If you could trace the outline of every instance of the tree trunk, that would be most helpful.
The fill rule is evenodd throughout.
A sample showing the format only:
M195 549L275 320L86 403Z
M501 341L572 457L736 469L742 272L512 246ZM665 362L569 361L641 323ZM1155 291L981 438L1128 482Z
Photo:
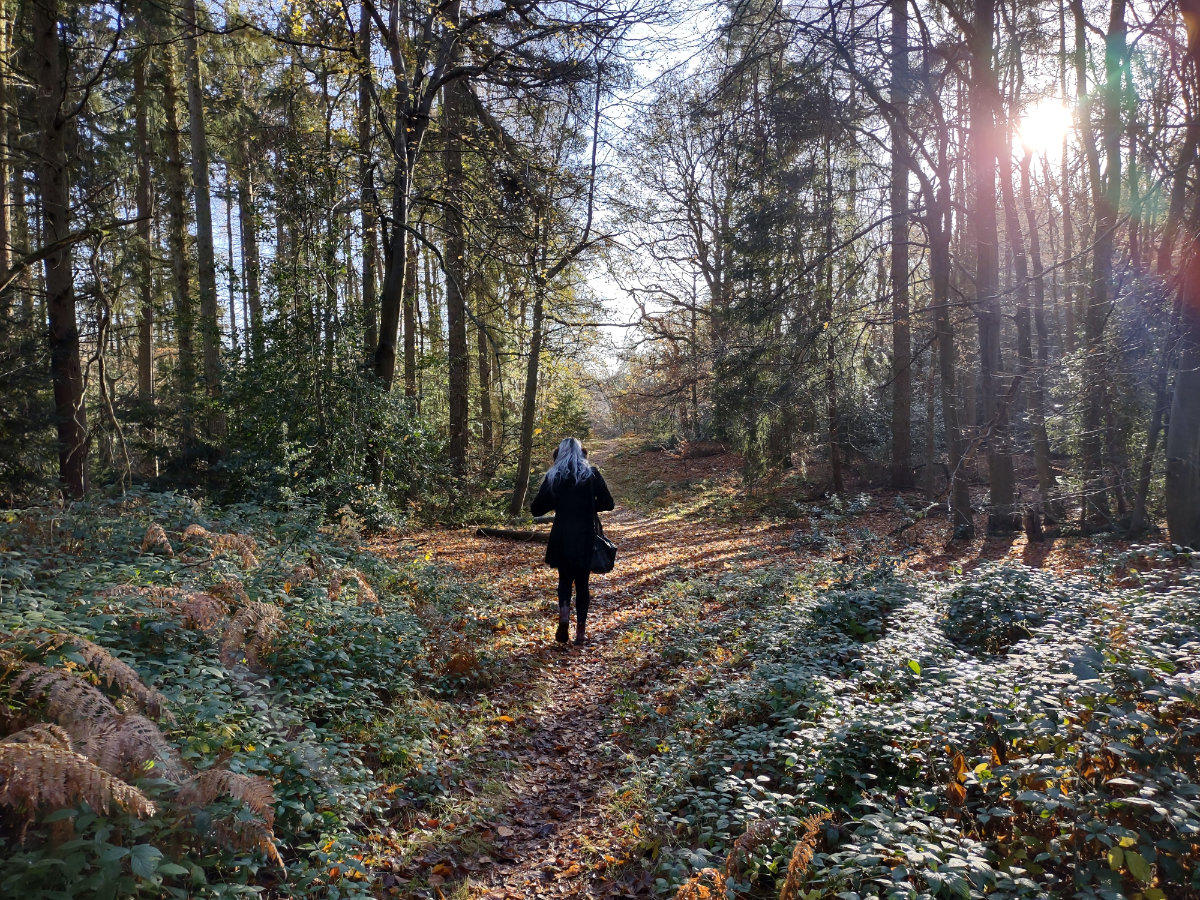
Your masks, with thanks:
M35 73L36 110L39 139L37 166L43 228L43 245L62 244L44 258L44 271L51 375L56 417L60 483L67 497L82 498L88 490L87 456L89 440L80 355L71 246L67 239L71 231L67 149L72 120L62 113L68 81L63 66L65 54L59 34L59 0L34 0L32 7L33 36L32 49Z
M359 64L362 68L359 79L358 124L360 181L360 206L362 237L362 263L361 267L362 305L364 320L364 341L369 353L378 343L377 303L375 274L376 264L376 202L373 167L371 157L372 116L371 111L371 37L370 0L363 0L360 7L359 34L361 44ZM408 385L406 357L406 395ZM405 341L407 346L407 316Z
M924 406L925 422L923 461L923 477L921 481L921 487L926 496L932 498L937 495L936 413L935 409L936 387L936 375L934 361L934 351L931 346L926 367ZM935 314L931 307L930 312L931 324L936 335Z
M911 349L909 315L909 155L907 125L908 85L908 31L907 0L891 0L891 103L895 111L891 124L891 167L890 200L891 216L890 279L892 298L892 388L893 400L891 424L892 437L891 482L894 489L907 489L913 484L910 453L912 388L911 383Z
M536 406L543 324L545 286L537 279L535 274L531 330L518 449L518 465L513 493L508 510L509 518L515 519L520 515L524 507L529 484L532 450L532 444Z
M216 279L208 147L200 66L196 0L184 0L186 35L184 41L189 131L195 210L197 262L197 282L200 305L200 329L202 349L204 383L210 403L218 402L221 390L220 328ZM209 415L209 426L213 437L219 440L224 432L224 417L214 408Z
M482 283L475 295L478 382L481 425L481 435L484 451L490 456L495 451L494 443L491 371L490 359L491 347L485 297Z
M10 213L13 206L10 194L12 186L12 167L10 157L15 151L15 147L8 143L10 116L16 118L15 111L10 114L11 92L9 74L12 63L12 48L10 44L13 34L7 0L0 0L0 137L5 143L0 149L0 279L7 274L12 262L13 232ZM10 299L14 293L9 289L0 298L0 317L7 318Z
M1163 422L1172 399L1167 389L1181 324L1183 282L1172 271L1174 251L1188 186L1188 174L1197 161L1197 150L1200 145L1200 122L1193 120L1188 123L1186 136L1173 176L1169 207L1156 257L1156 276L1165 296L1174 295L1174 300L1167 342L1160 355L1156 371L1154 401L1145 449L1141 460L1129 530L1135 535L1145 532L1147 523L1146 510L1154 459L1162 434ZM1200 218L1199 205L1192 213L1192 228ZM1185 248L1185 254L1191 249L1189 244Z
M1105 329L1111 310L1110 286L1113 266L1114 235L1122 189L1121 120L1120 102L1125 48L1125 0L1112 0L1108 30L1105 42L1105 83L1102 95L1101 140L1105 159L1105 172L1095 185L1095 239L1088 305L1084 319L1084 413L1080 440L1084 481L1082 520L1087 527L1104 527L1111 523L1104 455L1108 398Z
M405 278L403 317L403 355L404 389L406 397L415 411L418 395L416 360L416 342L418 295L418 256L415 239L410 239L409 246L408 271Z
M822 316L825 324L825 386L831 484L834 493L841 496L845 491L841 452L840 417L838 403L837 352L834 338L836 330L833 325L833 299L834 286L833 273L834 217L831 149L831 137L827 132L824 138L824 167L823 254Z
M1166 462L1166 514L1171 543L1200 548L1200 311L1200 286L1196 270L1200 265L1200 254L1193 237L1188 253L1188 274L1185 279L1177 373L1165 448Z
M448 339L448 384L449 430L448 452L451 474L459 476L465 471L469 433L469 381L470 359L467 343L466 321L467 317L467 273L463 207L466 200L462 154L462 131L465 126L463 81L450 82L443 90L445 147L444 166L447 193L444 219L446 231L445 248L446 304ZM457 0L452 5L450 16L452 23L457 21L459 4ZM456 65L458 54L456 49L451 65Z
M152 239L151 172L148 121L147 69L149 64L149 50L143 50L134 66L135 133L137 162L136 213L138 219L139 251L139 294L137 364L138 380L138 399L148 423L142 437L151 450L143 468L148 475L157 475L157 460L154 452L155 440L152 412L154 397L154 302L152 259L153 250Z
M1064 135L1061 156L1061 203L1063 230L1062 303L1063 315L1063 346L1069 352L1075 352L1075 302L1074 298L1076 265L1072 258L1074 251L1074 227L1071 197L1069 154L1070 135ZM1060 88L1063 99L1067 98L1067 69L1065 0L1059 0L1060 50Z
M968 223L973 232L976 259L975 300L979 334L981 382L990 489L987 527L990 533L1007 533L1019 528L1020 520L1014 508L1014 475L1010 448L1008 402L1000 396L1003 371L1001 348L1001 317L998 293L999 277L996 195L997 132L993 107L995 80L992 68L995 0L974 0L974 22L970 41L972 80L969 89L970 124L969 153L972 165L974 186Z
M929 198L929 223L931 303L933 307L937 339L942 412L947 448L949 475L948 491L951 522L954 538L970 540L974 535L974 522L964 457L965 444L956 388L956 352L953 323L950 314L951 290L950 217L949 173L945 164L936 196ZM939 155L944 164L945 151L944 144Z
M260 277L260 260L258 230L258 221L255 199L255 187L252 168L249 162L249 147L243 139L241 154L242 158L241 176L238 186L239 225L240 229L245 299L249 314L249 320L243 324L248 333L247 343L254 358L260 358L264 351L265 343L263 328Z
M1045 311L1045 282L1040 235L1032 197L1030 177L1031 152L1026 151L1021 160L1021 195L1029 232L1030 259L1034 270L1032 284L1034 303L1033 312L1037 335L1036 369L1027 377L1030 402L1030 424L1039 492L1043 514L1051 514L1057 486L1056 478L1051 467L1049 439L1046 424L1046 380L1049 369L1049 337Z
M237 322L237 282L234 265L234 237L232 213L234 197L233 177L230 165L225 166L225 190L223 196L225 212L225 223L227 255L227 280L229 323L231 343L231 349L235 357L239 356L239 338Z
M165 167L169 224L168 236L174 291L174 314L178 356L177 365L178 390L181 398L182 432L185 444L190 444L195 431L192 410L195 387L195 365L193 343L193 308L190 265L186 242L188 226L186 215L186 189L178 114L179 107L177 69L174 47L167 47L163 82L166 125L164 136L167 150Z

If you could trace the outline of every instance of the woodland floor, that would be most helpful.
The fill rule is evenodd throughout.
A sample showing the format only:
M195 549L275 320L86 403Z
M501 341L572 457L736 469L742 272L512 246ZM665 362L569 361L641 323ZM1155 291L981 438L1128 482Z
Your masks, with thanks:
M553 645L555 572L542 564L543 544L475 537L473 529L427 531L380 540L371 546L378 553L404 555L416 550L490 587L499 601L483 620L486 646L463 647L460 664L468 668L477 655L489 654L499 675L472 701L485 738L456 744L447 738L446 764L462 773L435 810L414 813L392 839L380 838L401 859L379 886L390 895L446 897L649 897L651 879L636 857L641 847L638 811L621 802L623 733L613 728L614 712L633 693L641 702L676 692L656 648L669 639L655 590L669 579L719 570L789 562L801 567L819 558L863 559L891 555L908 569L935 572L997 559L1060 570L1076 569L1091 562L1088 542L1067 537L1027 545L1024 536L948 544L945 518L935 515L897 531L912 519L894 504L894 495L878 492L866 511L825 532L833 540L826 549L807 548L794 538L805 531L804 522L760 520L738 522L690 508L693 477L731 475L729 460L717 456L683 462L661 451L633 451L608 442L593 452L617 496L618 509L605 517L606 531L619 547L618 567L610 575L594 577L588 646L559 649ZM679 484L681 502L630 508L621 498L643 496L649 481L659 490ZM719 601L711 601L699 618L716 613ZM924 503L914 494L909 507Z

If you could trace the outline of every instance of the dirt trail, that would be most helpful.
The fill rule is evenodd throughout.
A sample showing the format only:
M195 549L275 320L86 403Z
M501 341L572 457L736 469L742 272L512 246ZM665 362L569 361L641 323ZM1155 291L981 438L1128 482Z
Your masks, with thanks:
M418 545L434 558L492 586L505 597L515 619L525 618L521 639L497 645L521 659L531 676L517 684L508 682L491 699L524 711L504 739L477 749L473 757L482 764L502 759L508 768L507 789L486 822L475 826L474 833L492 846L483 864L468 876L466 896L495 898L647 896L646 880L623 866L622 829L604 817L613 791L619 784L620 760L604 727L619 689L640 693L656 691L654 662L635 658L625 637L632 631L653 630L655 620L651 600L660 583L681 573L730 567L760 553L762 528L664 520L621 509L604 517L606 533L619 545L618 565L612 574L593 577L588 646L563 648L553 645L555 572L541 564L545 545L475 537L472 530L431 532L418 536Z
M507 722L459 759L465 771L502 772L503 788L483 801L455 833L430 842L409 871L432 888L418 896L471 898L648 897L649 880L639 866L629 865L630 823L609 820L612 798L621 785L620 734L608 730L614 706L627 691L646 701L671 685L662 684L657 645L636 639L654 630L660 613L654 609L656 589L667 580L708 572L790 561L801 565L815 556L789 542L797 523L781 527L654 515L621 508L620 472L606 472L619 506L616 512L604 515L605 530L619 547L618 565L612 574L593 577L588 647L554 646L556 572L543 565L544 545L476 536L473 529L431 531L406 537L428 556L492 587L502 599L502 613L489 651L497 655L504 678L485 698L490 707L515 713L496 718ZM959 546L953 555L968 566L988 558L1020 558L1026 548L1004 541ZM930 521L907 532L908 541L921 535L929 550L913 561L922 569L944 558L945 523ZM889 534L899 517L893 509L857 520L870 523L874 534ZM887 543L872 539L846 555L874 555Z

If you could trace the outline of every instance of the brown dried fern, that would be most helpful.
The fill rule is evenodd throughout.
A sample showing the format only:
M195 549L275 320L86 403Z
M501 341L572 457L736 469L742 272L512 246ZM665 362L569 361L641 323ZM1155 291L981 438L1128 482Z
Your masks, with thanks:
M143 586L125 585L105 590L100 596L113 597L145 596L160 609L178 616L185 627L200 630L209 630L225 617L227 609L217 598L208 593L174 586Z
M83 637L62 633L48 633L46 637L49 645L55 648L66 646L73 647L84 660L88 668L93 671L108 688L117 690L143 711L158 718L172 718L167 708L167 700L161 693L145 684L135 670L106 649Z
M745 872L746 864L753 853L773 839L776 822L772 819L760 819L748 825L743 834L736 839L727 857L724 871L726 876L737 879Z
M251 669L258 665L262 652L266 650L282 625L282 617L278 608L272 604L256 601L242 608L227 625L223 637L220 655L223 664L231 666L243 659Z
M831 811L826 810L802 820L801 825L803 832L792 853L786 876L780 891L780 900L797 900L801 888L816 849L819 839L821 825L832 818Z
M225 605L226 609L231 609L249 604L250 599L245 588L239 579L231 577L217 582L208 589L209 594Z
M303 564L294 566L291 570L287 579L288 585L297 586L318 578L317 571L311 565Z
M714 868L703 868L686 882L680 885L675 896L675 900L713 900L713 898L723 898L727 895L723 874Z
M210 534L210 547L212 556L225 551L230 551L238 555L244 568L250 568L258 565L258 544L251 536L232 533L227 534Z
M39 809L69 807L83 801L100 813L107 813L115 807L142 818L154 815L156 807L141 791L113 776L79 753L60 746L7 739L0 743L0 805L22 811L28 819Z
M37 723L26 728L9 735L3 739L4 742L11 743L36 744L70 750L74 749L70 736L62 727L49 723Z
M187 541L198 539L206 542L210 533L205 527L196 523L192 523L186 527L182 535L183 540Z
M197 807L209 804L220 797L227 797L241 802L258 817L258 821L231 820L224 823L219 829L228 842L240 848L257 847L283 869L284 865L277 848L273 831L275 799L272 786L268 780L260 776L250 776L221 769L209 769L190 778L180 787L176 799L179 805Z
M63 669L47 667L36 663L25 663L9 683L9 693L20 696L28 702L40 703L48 716L68 731L75 740L81 740L106 721L120 715L109 698L82 678Z
M357 596L359 604L373 604L378 606L378 597L363 574L355 568L347 567L336 571L330 581L328 591L329 599L335 601L340 599L343 586L347 581L353 581L357 586Z
M182 781L186 772L178 753L168 742L154 723L141 715L121 715L102 723L82 740L78 749L103 769L118 777L128 780L147 776L163 778L174 783Z
M182 602L178 608L178 612L182 623L186 627L202 631L208 631L218 625L224 618L226 610L223 604L211 595L203 592L195 591L188 594L187 599Z
M211 557L225 551L232 551L238 555L244 567L249 568L257 565L258 545L253 537L244 534L211 532L196 522L186 528L183 534L184 540L195 540L205 543L209 548Z
M162 526L157 523L152 523L148 528L140 547L140 552L145 553L153 549L161 549L166 556L170 557L174 556L173 548Z

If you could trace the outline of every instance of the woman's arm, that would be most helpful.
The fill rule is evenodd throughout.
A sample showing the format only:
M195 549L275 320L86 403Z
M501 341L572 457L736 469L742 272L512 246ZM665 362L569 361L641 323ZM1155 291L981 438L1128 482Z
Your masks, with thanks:
M534 517L544 515L554 508L554 499L553 494L548 485L548 479L543 478L538 491L531 504L531 512Z
M593 468L593 476L595 480L594 489L594 493L597 512L606 511L612 511L615 507L615 502L603 477L598 469Z

